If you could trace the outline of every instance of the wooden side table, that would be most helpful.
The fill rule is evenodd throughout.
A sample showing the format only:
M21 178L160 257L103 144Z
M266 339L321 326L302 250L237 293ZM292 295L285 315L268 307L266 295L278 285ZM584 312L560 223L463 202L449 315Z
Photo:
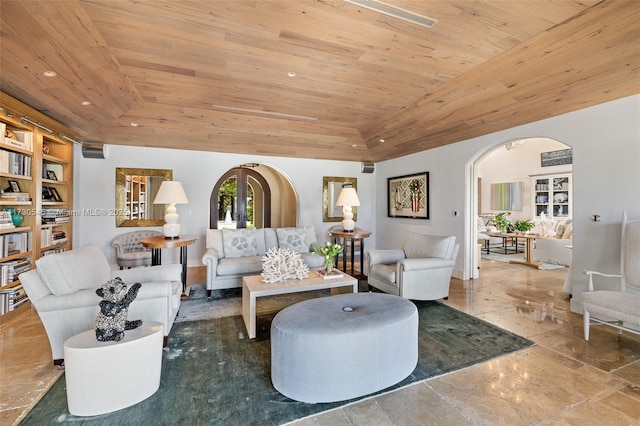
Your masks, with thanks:
M181 299L184 300L188 299L186 292L187 264L187 246L195 243L197 236L187 235L182 235L176 238L165 238L163 235L141 238L140 243L145 247L152 249L152 266L159 265L161 264L161 249L178 247L181 249L180 254L180 260L182 267L181 279L182 283L182 292Z
M350 258L351 266L349 274L358 279L366 278L363 272L364 242L364 239L370 236L372 232L356 228L352 231L344 231L341 226L336 226L329 229L328 233L333 239L333 243L339 243L340 238L344 247L343 254L343 272L347 272L347 254L349 243L350 241ZM355 245L356 241L360 243L360 270L358 274L354 269Z

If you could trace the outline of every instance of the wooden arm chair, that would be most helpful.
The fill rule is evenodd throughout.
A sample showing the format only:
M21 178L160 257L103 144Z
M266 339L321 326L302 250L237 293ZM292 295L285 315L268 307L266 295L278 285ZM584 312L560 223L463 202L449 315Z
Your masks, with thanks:
M589 277L588 286L588 291L582 294L582 302L585 340L589 341L589 328L591 321L611 326L619 329L621 334L623 330L634 333L640 334L640 220L627 221L627 212L623 213L621 248L621 274L609 274L588 270L583 272ZM594 290L593 276L609 278L616 278L618 282L618 291L602 290ZM598 318L592 316L597 314Z

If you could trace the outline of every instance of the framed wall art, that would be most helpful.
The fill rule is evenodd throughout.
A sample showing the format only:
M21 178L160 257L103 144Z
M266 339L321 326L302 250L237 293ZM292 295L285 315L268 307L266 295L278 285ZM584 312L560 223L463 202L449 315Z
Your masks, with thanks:
M429 172L423 172L409 175L388 178L388 217L424 219L429 219Z
M572 164L572 149L566 149L541 153L541 167L546 167L559 165Z

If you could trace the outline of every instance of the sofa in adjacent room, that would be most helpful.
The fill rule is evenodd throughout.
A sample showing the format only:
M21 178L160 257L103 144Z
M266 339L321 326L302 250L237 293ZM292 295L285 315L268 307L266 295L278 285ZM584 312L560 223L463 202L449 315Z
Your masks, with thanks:
M214 290L238 287L242 287L242 277L252 275L259 275L262 271L262 258L270 248L286 248L300 253L303 260L309 269L319 269L323 266L324 257L312 253L314 245L317 245L317 239L313 225L304 227L228 229L208 229L206 237L206 252L201 260L207 269L206 288L209 294Z
M533 232L544 237L535 239L533 253L533 260L548 263L563 265L569 267L572 261L572 249L566 246L572 246L573 225L571 220L555 221L545 226L544 232L538 222Z

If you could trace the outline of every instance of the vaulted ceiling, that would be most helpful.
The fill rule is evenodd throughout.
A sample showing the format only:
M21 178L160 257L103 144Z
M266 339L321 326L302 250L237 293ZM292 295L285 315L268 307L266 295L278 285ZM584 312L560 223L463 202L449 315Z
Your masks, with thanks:
M124 0L0 1L0 89L71 128L79 141L294 157L380 161L452 143L631 95L640 92L640 3L634 1L562 0L539 1L385 0L389 4L437 20L435 27L427 28L340 0L258 0L250 1ZM55 71L57 77L44 77L44 71Z

